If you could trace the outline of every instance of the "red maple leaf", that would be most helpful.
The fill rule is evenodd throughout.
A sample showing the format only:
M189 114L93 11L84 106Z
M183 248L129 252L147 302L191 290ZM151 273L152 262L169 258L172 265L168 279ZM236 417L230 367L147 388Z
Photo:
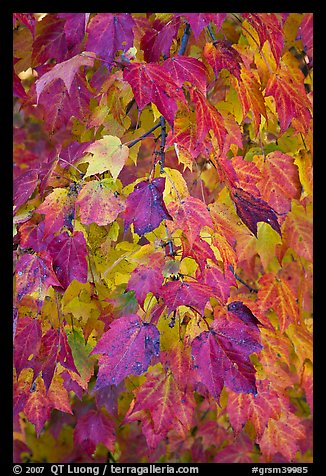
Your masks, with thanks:
M107 414L102 411L94 410L90 410L78 419L74 432L74 444L79 447L90 457L92 456L98 444L101 443L110 451L114 451L114 444L116 439L113 421Z
M163 193L165 185L165 177L160 177L150 181L143 181L138 183L135 187L133 192L128 197L126 203L126 208L122 215L125 221L125 230L133 223L135 232L140 235L143 235L157 228L163 219L172 219L163 201Z
M140 63L134 62L124 68L123 75L124 80L129 82L133 91L136 103L141 111L148 103L153 102L161 113L172 126L177 109L176 99L185 103L185 99L182 90L178 87L170 76L161 65L153 63Z
M90 354L102 354L99 363L99 371L95 388L96 390L110 384L118 385L128 374L139 375L145 372L150 364L153 357L159 355L159 345L160 337L158 329L152 324L145 323L140 319L138 315L133 314L121 317L110 324L110 329L105 332Z
M133 31L134 21L132 17L129 13L99 13L92 17L87 27L88 36L85 47L87 51L91 51L97 54L100 58L108 61L108 65L110 68L110 64L118 50L126 51L133 46Z
M153 293L153 295L157 297L162 284L163 276L161 271L158 267L152 266L139 265L132 272L126 288L128 290L135 290L135 295L140 305L144 308L144 302L146 297L149 292Z
M213 296L212 289L208 286L199 282L185 281L172 281L174 282L169 282L162 286L160 291L160 295L164 300L168 308L169 313L175 310L180 306L190 306L196 309L200 314L204 314L204 309L212 294Z
M14 343L14 363L18 377L23 368L29 367L29 363L28 358L32 355L36 356L39 352L42 332L41 328L41 324L39 320L30 318L26 316L18 319Z
M196 58L179 55L168 59L164 61L163 65L163 69L172 77L178 87L182 87L185 82L188 82L194 86L195 86L204 94L206 93L207 81L207 73L205 65Z
M170 48L173 40L176 36L178 31L180 20L178 17L174 17L166 23L158 19L156 19L142 37L140 45L141 48L144 52L144 58L146 62L155 62L159 61L161 54L165 57L170 57Z
M222 69L226 69L238 79L240 80L240 63L242 63L241 57L238 52L224 41L215 41L212 43L206 43L203 51L203 55L207 62L212 68L216 76L217 77Z
M25 172L20 175L14 180L13 185L13 202L16 210L24 204L30 197L33 193L39 181L38 176L38 170L30 168Z
M197 375L197 381L203 383L214 397L219 401L220 395L223 388L224 384L237 393L243 392L256 394L257 390L255 382L255 370L249 358L252 353L258 352L263 348L260 344L260 332L256 326L242 323L235 319L225 317L222 315L213 321L210 331L204 331L192 341L192 353L194 360L194 365Z
M56 59L58 64L66 59L67 49L67 44L64 29L64 20L57 17L57 16L53 14L51 15L46 15L36 26L36 36L33 43L32 54L32 67L34 67L45 64L49 60Z
M19 302L25 295L29 295L35 292L37 292L40 299L43 299L45 291L47 290L49 286L57 286L62 287L56 276L53 269L52 258L47 251L41 251L39 255L25 254L18 260L16 267L16 295Z
M87 277L88 267L86 257L88 253L86 241L82 232L76 232L72 235L69 235L66 231L54 237L50 244L48 245L48 249L53 259L53 264L55 272L63 288L66 289L74 278L75 279L83 283L87 283Z
M183 13L179 14L185 17L187 21L190 25L196 39L197 39L202 30L207 26L208 26L211 21L216 25L216 34L220 29L222 24L226 16L226 13Z
M263 200L254 196L238 187L234 187L232 191L232 198L236 206L237 213L252 233L257 237L257 223L261 221L264 222L269 223L274 230L281 235L281 230L277 218L277 216L272 208Z

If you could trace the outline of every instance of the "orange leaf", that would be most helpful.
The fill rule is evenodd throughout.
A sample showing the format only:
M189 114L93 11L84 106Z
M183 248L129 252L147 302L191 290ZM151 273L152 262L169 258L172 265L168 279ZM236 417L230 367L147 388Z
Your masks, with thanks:
M291 323L298 323L299 311L295 296L293 292L286 282L281 277L281 279L272 273L270 273L262 276L259 281L260 288L258 292L258 298L262 308L267 311L271 308L275 311L278 316L281 334L283 333L289 325Z

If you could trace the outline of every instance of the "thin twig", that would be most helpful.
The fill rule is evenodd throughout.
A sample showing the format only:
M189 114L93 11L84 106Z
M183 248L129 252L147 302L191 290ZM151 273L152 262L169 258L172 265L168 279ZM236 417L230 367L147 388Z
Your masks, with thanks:
M160 166L160 173L163 173L164 171L165 159L165 148L166 134L167 136L166 129L166 125L164 116L160 116L161 135L160 155L160 162L159 160Z
M178 55L183 55L185 52L187 45L190 33L190 24L186 22L186 26L185 27L183 36L182 36L180 49L178 53Z
M246 287L248 288L251 293L258 293L258 290L252 287L243 280L242 279L241 277L236 274L232 265L230 265L230 269L233 274L238 281Z
M126 145L129 149L130 148L147 136L150 134L159 127L161 126L161 123L158 123L149 130L146 132L141 136L134 140L129 143L127 142L124 144L122 145Z

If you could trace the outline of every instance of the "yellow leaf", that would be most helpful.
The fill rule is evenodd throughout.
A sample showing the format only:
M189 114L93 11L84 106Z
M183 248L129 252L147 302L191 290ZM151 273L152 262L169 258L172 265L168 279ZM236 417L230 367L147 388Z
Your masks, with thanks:
M277 244L281 244L282 241L278 233L268 224L264 222L259 222L257 228L258 228L256 244L256 248L259 255L265 271L268 272L277 272L280 267L280 265L275 255L275 248Z
M114 179L116 179L121 171L129 155L129 148L121 143L120 139L117 137L109 135L105 135L102 139L96 141L87 148L87 152L91 154L84 157L78 163L88 162L89 164L87 171L84 178L88 177L95 174L100 174L109 170Z
M165 188L163 194L163 199L166 205L172 201L180 200L189 195L187 184L181 173L177 170L166 167L164 169L166 177Z

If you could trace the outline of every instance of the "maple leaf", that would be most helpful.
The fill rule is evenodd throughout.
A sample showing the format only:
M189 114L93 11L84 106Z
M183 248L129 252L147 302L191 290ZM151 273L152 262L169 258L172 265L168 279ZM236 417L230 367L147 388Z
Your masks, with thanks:
M164 438L170 429L174 428L185 435L189 432L192 422L192 417L195 403L193 396L190 392L181 391L178 387L172 374L159 372L155 369L154 371L148 373L146 380L137 391L136 398L134 405L128 419L139 412L145 410L149 411L153 423L153 427L155 434L160 435L160 438Z
M286 404L284 398L271 388L267 379L262 381L257 381L257 393L256 397L251 394L237 394L231 391L229 393L227 406L227 410L229 414L230 422L236 434L240 433L247 421L251 421L255 429L256 439L259 441L263 434L270 418L277 420L281 415L282 409L282 405Z
M190 25L196 39L197 39L202 30L207 26L208 26L211 21L216 25L216 34L219 31L226 16L226 13L183 13L179 14L185 17L187 21Z
M267 155L263 163L257 165L261 165L260 169L261 169L262 176L257 183L257 186L261 193L262 198L279 214L284 214L290 211L291 207L291 200L294 198L299 198L301 194L301 184L299 178L298 168L294 163L294 158L279 151L275 151Z
M34 381L41 372L45 387L48 390L51 384L56 367L59 362L64 367L75 372L77 372L65 331L61 329L50 329L42 336L40 349L38 355L34 356L31 362L31 365L34 370Z
M35 381L35 386L31 388L27 401L24 408L24 412L27 418L35 427L36 433L38 437L46 421L50 418L52 406L48 398L46 393L46 389L42 378L38 378L36 382Z
M75 196L70 193L68 189L58 187L53 190L45 199L43 203L36 209L36 212L45 215L44 222L44 239L48 237L49 235L59 231L64 226L71 230L73 225L71 223L75 216Z
M73 141L67 146L61 149L60 153L59 162L61 158L62 159L63 159L60 163L61 168L65 168L69 167L69 164L73 164L79 160L86 152L87 147L93 143L89 141L81 143L79 142Z
M298 442L306 437L305 431L299 417L292 413L287 412L282 414L278 420L270 419L262 437L259 442L260 449L267 461L270 461L273 455L280 453L290 462L295 460L296 453L299 449Z
M230 286L237 286L235 278L233 274L228 268L224 273L216 263L206 264L201 276L197 276L197 279L201 281L212 289L212 296L216 297L219 301L225 304L230 296Z
M142 37L140 45L141 48L144 52L144 58L146 62L155 62L159 61L161 54L165 57L170 57L170 48L173 40L176 36L178 31L180 20L178 17L174 17L166 23L165 23L158 19L155 20L150 28L145 33Z
M49 60L54 59L59 63L65 59L67 51L67 44L64 29L64 20L59 18L55 15L46 15L41 21L37 23L36 30L36 35L32 49L32 68L45 63Z
M29 359L31 355L35 356L39 353L42 331L40 322L36 319L32 319L26 316L19 319L18 320L14 342L14 363L18 377L23 369L29 365Z
M138 108L141 110L148 104L152 102L156 105L161 114L165 117L168 122L172 125L177 109L176 99L184 103L185 101L184 95L162 66L154 63L139 63L135 62L128 66L124 67L123 78L131 85Z
M160 295L164 300L168 308L169 313L177 309L177 307L184 305L194 307L200 314L204 315L204 309L212 294L212 289L208 286L199 282L177 281L169 282L162 286L160 291Z
M309 58L309 62L310 62L312 67L313 59L313 13L306 13L303 18L301 23L298 29L298 33L297 34L296 39L301 39L305 51Z
M234 319L228 319L221 315L214 320L209 331L205 331L200 334L193 340L191 345L193 358L197 376L197 381L203 383L214 397L219 401L224 384L236 393L251 393L256 394L257 390L255 380L255 369L249 359L250 355L255 352L259 352L262 348L260 342L260 334L258 328L254 325L249 325Z
M39 252L47 249L48 245L54 236L50 235L44 240L44 221L39 223L35 223L29 219L28 221L22 224L19 229L20 241L22 247L27 249L28 248L32 248L34 251Z
M33 193L39 181L38 176L38 171L35 169L28 169L28 170L15 179L13 183L13 201L15 209L16 210L24 204L30 197Z
M226 69L238 79L240 79L240 63L242 62L241 57L238 52L224 41L214 41L214 43L206 43L203 52L203 56L207 62L212 68L217 78L219 73L222 69Z
M203 141L206 137L209 131L212 130L217 140L220 149L223 149L224 141L227 135L227 131L224 125L223 117L213 105L209 103L209 102L203 94L202 92L193 87L190 90L190 97L194 104L196 108L196 119L197 127L198 141Z
M276 14L272 13L245 13L241 15L248 20L250 24L254 27L258 34L260 42L261 48L267 40L269 42L271 49L273 55L277 64L278 64L280 59L284 44L284 37L279 19L278 19Z
M76 47L79 47L83 39L86 32L86 28L90 14L91 13L60 13L57 18L61 18L65 20L64 29L67 45L69 50L75 51Z
M114 444L116 439L113 421L107 414L102 411L94 410L90 410L78 419L74 432L74 444L81 447L90 458L92 456L98 444L101 443L110 451L114 451Z
M310 127L311 111L311 104L306 94L303 83L303 77L300 82L298 78L294 78L292 74L286 69L279 69L275 74L271 75L267 83L265 93L265 97L272 96L274 97L279 120L281 133L283 133L289 126L292 120L296 118L301 125L302 129L302 132L306 132Z
M166 219L171 220L172 218L167 209L163 200L163 193L165 185L165 177L159 177L154 179L150 182L146 181L139 182L127 198L126 203L126 208L122 215L125 221L124 225L125 231L133 222L135 234L143 235L151 231L158 227L162 220Z
M154 296L158 296L160 288L162 283L163 277L161 270L157 267L151 267L143 265L139 265L132 272L126 288L128 290L134 290L137 300L142 307L144 307L144 302L146 297L149 292L153 293Z
M117 179L129 155L129 148L121 143L121 141L117 136L105 135L101 139L97 140L87 147L85 151L93 155L85 157L79 160L80 163L87 161L89 164L87 171L84 177L85 178L95 174L100 174L109 170L114 179Z
M89 107L89 103L91 96L90 90L88 88L86 80L77 72L72 82L70 88L70 95L67 94L67 91L63 81L59 79L55 80L49 84L43 94L40 95L39 99L39 103L42 107L41 112L43 112L42 119L44 120L46 128L52 133L63 129L71 120L73 116L83 121L90 115Z
M79 54L65 61L55 65L51 70L41 76L35 83L36 87L37 101L38 102L40 96L46 87L53 81L60 79L63 81L68 92L70 95L71 86L75 76L77 72L81 66L90 66L90 67L94 65L94 58L89 56L96 56L91 52L84 52L83 54Z
M174 223L166 222L171 232L177 229L181 229L185 235L191 248L199 236L201 229L206 226L213 228L212 220L206 205L202 200L191 196L188 196L177 202L170 202L168 205L168 209Z
M103 354L99 361L99 371L95 388L96 390L110 384L118 385L127 375L140 375L145 372L150 364L153 357L159 355L159 343L160 337L159 332L154 325L145 323L135 314L121 317L110 324L110 329L105 332L90 354Z
M16 291L18 302L26 295L29 295L35 292L37 293L39 299L44 299L45 293L49 286L55 286L62 287L56 276L53 269L52 258L47 251L43 251L38 254L40 255L25 254L21 256L16 266Z
M186 237L182 241L182 259L188 256L192 257L197 262L202 273L204 273L205 268L207 259L211 259L213 261L217 262L216 256L208 243L200 238L193 243L192 247L191 247Z
M124 202L110 189L110 182L106 179L99 181L94 180L85 184L80 191L76 200L76 206L79 206L80 219L81 223L86 224L95 223L100 226L104 226L112 223L125 208Z
M302 256L306 259L311 262L313 258L313 227L312 220L307 210L303 207L295 202L293 202L292 209L288 214L282 227L283 240L288 245L286 246L291 248L300 256Z
M274 230L281 235L281 230L275 213L271 207L263 200L254 196L238 187L235 187L232 191L232 198L235 204L238 216L240 217L252 233L257 237L257 223L261 221L269 223Z
M214 463L249 463L253 464L253 458L255 454L254 442L243 432L233 443L229 444L219 451L216 455L214 459Z
M250 110L253 116L254 128L255 135L257 135L261 121L261 115L268 119L263 95L262 94L262 88L252 72L241 64L241 73L240 71L241 81L231 78L231 81L234 86L240 100L243 116L245 117Z
M109 69L115 55L118 50L126 51L133 46L133 28L135 24L132 16L128 13L99 13L92 17L87 27L87 31L88 35L85 46L87 50L95 53L102 59L107 60Z
M82 232L76 232L72 235L69 235L66 231L54 237L50 244L48 245L48 249L53 259L53 264L55 272L63 288L67 288L73 279L77 279L79 281L84 283L87 282L87 275L88 267L86 257L88 253L86 241Z
M171 128L168 134L166 144L167 146L174 145L177 153L178 157L184 155L189 158L190 164L191 164L193 158L196 158L203 149L203 144L198 141L196 121L195 118L195 113L190 113L184 109L178 112L174 122L173 131Z
M258 297L261 307L265 312L270 308L274 309L278 316L279 320L281 333L284 332L291 322L297 322L299 317L299 313L295 295L284 279L281 278L272 273L269 273L262 276L259 281L259 286Z
M189 82L191 84L196 87L204 94L206 93L207 81L207 74L205 65L197 59L195 58L180 55L175 57L170 58L164 61L163 65L163 69L172 77L178 87L182 87L185 82Z
M238 186L255 197L260 198L261 194L260 190L256 184L262 179L262 173L254 162L250 162L246 160L241 156L236 156L231 159L232 165L237 175Z

